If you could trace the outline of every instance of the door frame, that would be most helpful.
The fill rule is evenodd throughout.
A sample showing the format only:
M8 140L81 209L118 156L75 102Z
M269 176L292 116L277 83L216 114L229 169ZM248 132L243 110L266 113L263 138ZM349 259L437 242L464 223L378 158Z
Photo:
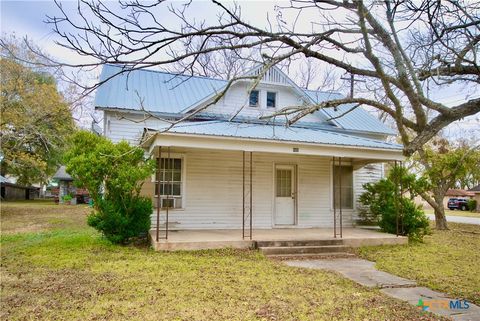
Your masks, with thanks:
M298 178L298 165L295 163L273 162L272 177L273 175L272 186L272 228L283 228L296 227L298 224L298 201L299 197ZM276 224L276 172L277 166L293 166L293 173L294 179L293 186L295 195L294 202L294 224Z

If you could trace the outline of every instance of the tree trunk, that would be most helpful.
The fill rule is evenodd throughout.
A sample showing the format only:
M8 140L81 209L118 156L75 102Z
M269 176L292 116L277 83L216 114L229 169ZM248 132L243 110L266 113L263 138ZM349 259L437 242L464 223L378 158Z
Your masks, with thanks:
M434 208L435 218L436 229L439 230L446 230L448 229L443 202L444 195L441 193L439 193L443 195L438 195L436 191L434 191L434 197L436 205Z
M444 191L434 189L432 192L433 198L425 192L421 192L420 194L425 201L434 209L436 229L442 230L446 230L448 229L443 202L443 200L445 193Z

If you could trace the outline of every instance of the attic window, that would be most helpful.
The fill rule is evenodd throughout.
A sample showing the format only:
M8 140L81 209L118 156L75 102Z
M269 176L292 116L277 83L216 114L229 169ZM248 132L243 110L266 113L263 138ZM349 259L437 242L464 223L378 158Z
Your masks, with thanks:
M259 105L259 91L257 90L252 90L250 93L249 102L249 106L252 107L258 107Z
M276 106L276 93L274 92L267 92L267 107L270 108L275 108Z

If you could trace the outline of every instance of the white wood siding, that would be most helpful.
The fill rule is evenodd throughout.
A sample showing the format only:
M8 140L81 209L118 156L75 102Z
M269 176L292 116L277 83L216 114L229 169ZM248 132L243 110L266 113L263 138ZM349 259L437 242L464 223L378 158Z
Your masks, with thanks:
M242 204L242 152L191 149L184 152L187 158L186 167L186 190L185 209L171 211L170 221L179 223L177 228L241 228ZM273 224L273 179L274 163L284 164L289 163L298 165L298 227L329 227L333 225L333 218L331 200L331 159L327 157L258 153L254 153L254 199L254 228L271 228ZM137 143L145 128L155 128L166 124L154 118L146 118L136 115L109 111L104 113L104 135L115 142L125 139L133 144ZM362 187L364 183L376 181L383 177L383 164L370 164L354 172L354 196L356 207L358 207L358 198L363 191ZM344 225L348 227L357 216L355 211L344 210ZM143 189L145 195L153 196L153 184L148 180ZM155 218L151 222L155 224Z
M109 111L104 111L104 135L114 142L118 142L122 140L126 140L132 144L138 144L140 138L143 133L144 128L152 128L154 129L167 124L153 117L141 116L137 114L115 112Z
M183 152L186 158L186 178L185 209L170 210L170 217L171 227L178 229L197 229L214 228L225 229L242 227L242 152L190 149ZM322 157L258 153L253 153L253 228L273 228L274 200L274 164L296 164L298 168L298 227L329 227L333 225L333 217L330 200L331 192L330 177L331 173L330 158ZM351 212L344 211L344 226L351 226ZM153 183L148 182L145 187L145 194L153 195ZM156 212L152 216L152 226L156 225ZM165 213L162 209L162 218Z
M264 115L268 115L272 113L274 109L266 107L266 95L267 91L275 92L277 94L276 101L276 109L280 109L289 106L298 106L303 104L301 97L290 87L261 83L254 89L260 91L259 103L259 107L249 107L249 102L248 91L250 85L245 82L234 84L223 98L216 104L206 109L207 112L231 116L241 109L239 116L252 117L258 117ZM315 115L310 114L301 119L302 121L311 122L319 122L321 119Z

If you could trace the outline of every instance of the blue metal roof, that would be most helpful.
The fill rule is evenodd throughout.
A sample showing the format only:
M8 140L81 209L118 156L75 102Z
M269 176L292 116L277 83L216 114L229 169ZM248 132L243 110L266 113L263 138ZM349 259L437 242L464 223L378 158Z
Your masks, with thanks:
M316 113L321 113L327 120L334 118L336 119L332 120L341 127L345 129L357 131L364 131L368 132L395 135L395 131L387 126L364 109L361 106L351 110L356 104L345 104L337 106L336 110L333 108L323 108ZM331 92L326 92L306 90L304 91L310 99L312 99L313 103L320 103L324 101L335 99L341 99L345 97L339 93ZM342 116L339 118L334 117L336 117Z
M200 101L222 88L227 82L223 80L201 77L193 77L149 70L138 70L122 72L122 68L117 66L109 65L104 65L100 78L100 83L112 77L112 78L99 86L96 93L95 102L95 107L114 108L136 110L147 110L151 112L168 113L178 113Z
M97 90L94 105L100 108L113 108L133 110L143 110L167 114L180 114L204 100L223 89L228 81L204 77L188 76L143 69L131 71L125 71L121 67L107 64L103 67L99 82L104 82ZM345 130L385 134L395 134L395 132L362 108L358 107L339 118L331 121ZM312 103L318 103L330 99L337 99L344 98L340 93L304 90L306 97L310 99ZM336 112L333 108L321 109L316 113L322 121L327 121L333 117L338 117L353 107L350 103L338 107Z
M168 130L169 133L189 134L196 135L242 138L249 139L256 139L278 141L284 141L302 143L311 143L318 144L352 146L383 149L398 150L402 150L402 145L351 135L319 129L292 127L288 127L275 125L244 123L223 121L205 121L203 122L193 122L180 124ZM155 129L161 132L166 127Z

